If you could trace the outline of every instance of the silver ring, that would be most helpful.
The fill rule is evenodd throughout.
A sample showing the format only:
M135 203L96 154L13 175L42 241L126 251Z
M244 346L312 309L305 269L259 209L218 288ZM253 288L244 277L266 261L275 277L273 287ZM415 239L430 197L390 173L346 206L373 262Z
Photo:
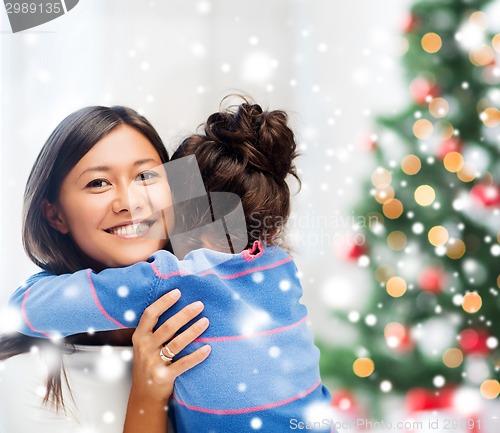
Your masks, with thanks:
M160 350L160 358L165 362L168 364L172 363L173 359L173 358L175 355L168 347L168 346L164 345L166 346L162 346ZM167 353L168 356L167 356L163 353L163 349L165 349Z

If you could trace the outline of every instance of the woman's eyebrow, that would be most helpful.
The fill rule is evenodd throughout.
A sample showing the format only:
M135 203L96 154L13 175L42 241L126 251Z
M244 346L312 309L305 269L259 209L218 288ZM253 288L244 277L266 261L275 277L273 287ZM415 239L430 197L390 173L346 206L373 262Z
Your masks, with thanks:
M82 175L88 172L94 172L92 171L103 172L109 172L111 169L111 167L103 165L99 166L90 167L86 169L79 175L78 179L80 179ZM134 162L133 165L137 167L147 163L153 162L158 165L162 165L162 163L157 160L153 158L144 158L146 159L141 159Z
M162 165L162 162L160 162L157 160L153 158L147 158L139 160L135 162L134 161L134 166L138 166L151 162L153 162L159 165Z
M108 172L112 169L108 166L93 166L95 167L90 167L86 169L79 175L77 180L79 180L85 173L94 171L103 172Z

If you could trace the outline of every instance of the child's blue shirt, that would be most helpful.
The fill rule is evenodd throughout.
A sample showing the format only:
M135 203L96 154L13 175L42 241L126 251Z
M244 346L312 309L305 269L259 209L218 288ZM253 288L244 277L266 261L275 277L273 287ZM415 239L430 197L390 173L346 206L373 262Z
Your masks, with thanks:
M300 303L302 292L295 265L291 257L278 247L264 247L257 242L252 249L233 255L202 249L191 252L182 261L163 249L153 254L147 262L140 262L125 268L112 268L96 273L89 269L58 276L44 271L33 276L11 296L10 304L20 309L24 320L18 332L35 337L65 336L90 331L101 331L136 327L144 309L168 291L179 287L182 298L159 319L158 326L189 303L200 300L206 305L203 314L209 318L210 325L206 332L180 353L181 357L208 343L213 348L210 356L203 363L177 377L170 409L178 433L220 432L224 433L254 431L269 433L289 432L299 425L308 426L308 431L334 431L333 422L326 413L318 419L318 407L329 408L331 396L321 382L318 365L319 353L313 342L313 336L306 323L307 315L305 306Z

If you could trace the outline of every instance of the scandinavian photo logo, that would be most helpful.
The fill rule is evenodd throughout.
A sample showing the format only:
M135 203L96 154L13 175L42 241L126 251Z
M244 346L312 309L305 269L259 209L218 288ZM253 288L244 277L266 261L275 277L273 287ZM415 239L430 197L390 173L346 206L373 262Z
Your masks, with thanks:
M20 32L35 27L53 20L63 15L72 9L78 4L79 0L34 0L30 1L24 0L19 1L13 0L4 0L5 7L13 33Z

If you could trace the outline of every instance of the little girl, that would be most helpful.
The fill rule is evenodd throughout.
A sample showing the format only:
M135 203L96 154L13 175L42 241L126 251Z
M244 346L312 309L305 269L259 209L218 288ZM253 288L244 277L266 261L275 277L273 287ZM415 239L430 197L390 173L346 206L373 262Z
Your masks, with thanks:
M156 251L148 260L126 267L105 269L97 273L89 269L58 276L45 272L34 275L11 296L10 304L21 309L24 322L19 331L25 335L44 337L135 327L139 316L149 304L174 288L180 288L182 299L167 312L169 317L198 296L203 302L211 327L187 349L177 347L172 340L157 355L169 363L209 342L212 347L211 356L193 370L186 371L175 382L170 411L178 432L240 432L256 430L275 433L302 426L310 430L333 431L333 422L326 417L331 395L321 383L318 366L319 352L313 343L313 337L306 324L306 309L299 301L302 295L296 267L291 257L277 245L281 240L281 229L290 213L290 192L285 179L289 174L297 177L293 161L296 156L296 142L283 111L263 111L260 106L245 102L235 109L215 113L208 118L203 133L189 136L174 154L173 160L195 155L209 199L218 192L233 193L240 198L247 226L246 249L239 253L226 251L242 239L235 239L227 232L226 249L221 245L220 238L210 235L213 230L205 230L201 244L210 247L193 250L181 260L165 250ZM175 213L176 226L186 231L196 219L194 230L218 222L215 200L210 200L209 210L191 215ZM127 232L111 230L110 238ZM106 178L95 178L94 183L106 182ZM65 216L51 215L54 222ZM62 229L54 224L55 231Z

